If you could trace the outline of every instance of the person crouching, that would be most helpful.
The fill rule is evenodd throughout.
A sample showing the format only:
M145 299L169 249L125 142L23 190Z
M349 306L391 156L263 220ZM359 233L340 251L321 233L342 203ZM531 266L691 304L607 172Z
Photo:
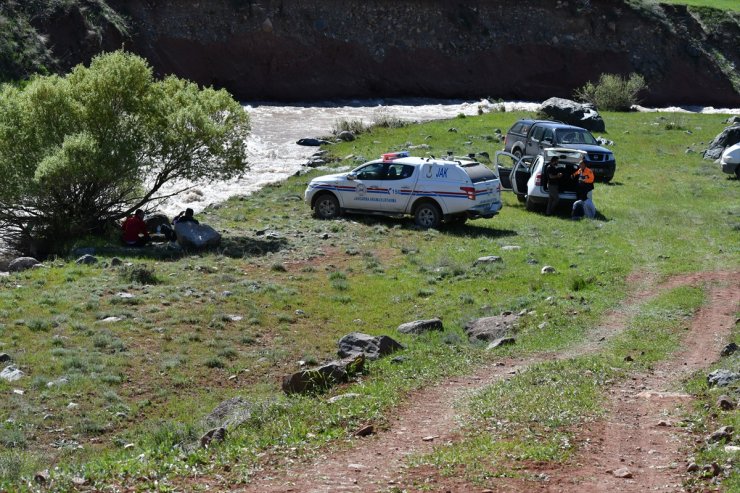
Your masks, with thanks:
M144 246L149 242L150 238L149 233L144 218L145 215L143 210L137 209L133 215L126 218L122 225L123 234L122 239L125 244L131 246Z

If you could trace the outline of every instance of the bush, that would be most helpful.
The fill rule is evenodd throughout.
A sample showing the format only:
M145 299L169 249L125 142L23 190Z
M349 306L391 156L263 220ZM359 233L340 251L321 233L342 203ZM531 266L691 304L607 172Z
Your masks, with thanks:
M602 74L597 84L589 82L581 88L575 91L575 96L579 101L593 104L601 110L616 111L629 111L632 105L637 104L639 101L637 97L639 93L647 88L645 80L640 74L632 73L627 80L618 75L612 74Z
M26 253L39 255L62 251L69 240L105 230L106 226L159 199L164 185L183 179L182 191L189 181L232 178L247 169L245 137L249 130L249 119L243 109L227 92L200 88L195 84L171 76L157 82L147 61L137 56L119 51L95 57L89 67L78 66L66 77L52 76L36 78L22 88L5 85L0 90L0 239Z
M340 119L335 121L332 127L331 131L333 135L338 135L344 131L349 131L355 135L363 133L369 130L362 120L358 119L352 120Z
M158 284L160 281L153 268L150 268L145 265L140 266L124 266L119 272L122 278L129 282L147 285L151 285Z

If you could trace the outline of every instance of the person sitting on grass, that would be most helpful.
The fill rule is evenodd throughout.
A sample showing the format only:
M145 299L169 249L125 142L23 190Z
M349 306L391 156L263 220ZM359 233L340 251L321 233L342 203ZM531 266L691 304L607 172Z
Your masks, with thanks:
M192 208L188 208L184 211L179 213L173 220L173 225L180 223L191 222L195 224L200 224L194 217L194 212Z
M147 244L150 239L149 233L145 222L144 221L144 211L140 209L137 209L132 217L131 215L125 219L122 225L123 234L122 239L125 244L131 246L143 246Z

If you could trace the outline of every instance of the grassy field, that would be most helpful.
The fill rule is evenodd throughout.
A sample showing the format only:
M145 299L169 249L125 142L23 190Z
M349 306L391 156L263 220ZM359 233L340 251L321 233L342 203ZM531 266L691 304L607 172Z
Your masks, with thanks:
M740 11L740 1L736 0L661 0L662 3L685 5L704 7L710 7L718 9L736 11Z
M697 153L724 127L725 115L605 113L605 118L619 166L613 184L596 186L594 200L604 220L579 222L527 212L510 193L504 193L505 208L498 217L430 231L414 229L412 219L347 217L333 222L313 219L301 196L309 179L328 172L319 170L208 209L199 219L224 232L224 246L218 251L162 261L157 255L122 258L131 266L109 267L111 254L99 253L100 264L83 267L66 258L47 262L45 268L0 278L0 347L26 375L16 382L0 381L2 427L0 431L0 488L24 489L37 471L51 469L52 488L64 492L83 477L88 487L136 486L140 490L169 491L185 478L219 473L229 483L247 482L254 469L297 455L310 455L347 437L362 423L382 425L407 392L506 354L528 354L571 347L625 296L627 274L640 269L666 276L676 273L738 268L740 212L737 183ZM517 403L532 402L531 416L538 416L553 389L530 385L538 372L549 371L576 389L573 400L562 402L564 422L542 422L555 441L540 444L539 432L510 445L519 450L500 465L493 460L479 476L511 467L511 457L564 458L561 429L581 417L597 416L600 385L627 370L618 364L623 348L617 340L606 354L542 366L489 390L476 399L471 424L504 418L526 424ZM496 129L504 131L525 113L494 113L392 129L376 129L355 141L327 147L342 169L410 145L427 144L432 155L500 150ZM313 397L284 397L280 390L280 377L298 370L300 360L311 366L334 357L337 339L351 331L390 335L407 345L402 362L374 361L355 382ZM658 344L650 345L650 358L663 359L676 346L675 321L703 302L700 290L686 290L666 294L635 316L632 346L642 330L665 333ZM535 313L522 319L515 345L493 354L467 341L461 327L475 317L525 309ZM221 444L206 450L197 445L207 426L202 419L223 400L238 396L251 402L251 417ZM465 453L454 449L427 460L445 470L469 461L495 444L496 430ZM422 337L404 336L394 330L400 323L437 316L443 320L445 332ZM504 262L473 267L473 261L484 255L500 255ZM361 396L332 403L327 398L349 391ZM586 366L598 377L585 381L575 378ZM505 395L511 404L494 410L492 402ZM543 264L555 266L555 275L540 275ZM503 251L505 245L519 245L521 250Z

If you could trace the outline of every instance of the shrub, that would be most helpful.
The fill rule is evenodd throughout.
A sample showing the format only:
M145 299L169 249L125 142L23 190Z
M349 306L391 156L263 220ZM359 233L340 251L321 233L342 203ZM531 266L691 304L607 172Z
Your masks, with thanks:
M350 120L344 119L340 119L335 121L332 127L331 131L333 135L337 135L344 131L348 131L356 135L366 132L368 128L361 119Z
M160 282L154 270L144 265L139 266L125 266L119 271L122 278L129 282L134 283L150 285L156 284Z
M632 105L637 104L639 101L637 97L639 93L647 88L645 80L640 74L632 73L627 80L615 74L602 74L596 84L590 82L575 91L575 97L580 101L593 104L601 110L616 111L629 111Z
M406 126L408 123L392 114L385 107L380 107L373 112L373 126L383 128L400 128Z
M6 85L0 88L0 238L23 252L48 253L62 251L71 239L105 231L106 226L159 199L164 186L176 180L225 179L241 174L247 167L245 137L249 130L249 117L225 90L201 89L195 84L173 77L158 81L146 61L138 56L119 51L95 57L89 67L78 66L66 77L52 76L35 78L22 88Z

